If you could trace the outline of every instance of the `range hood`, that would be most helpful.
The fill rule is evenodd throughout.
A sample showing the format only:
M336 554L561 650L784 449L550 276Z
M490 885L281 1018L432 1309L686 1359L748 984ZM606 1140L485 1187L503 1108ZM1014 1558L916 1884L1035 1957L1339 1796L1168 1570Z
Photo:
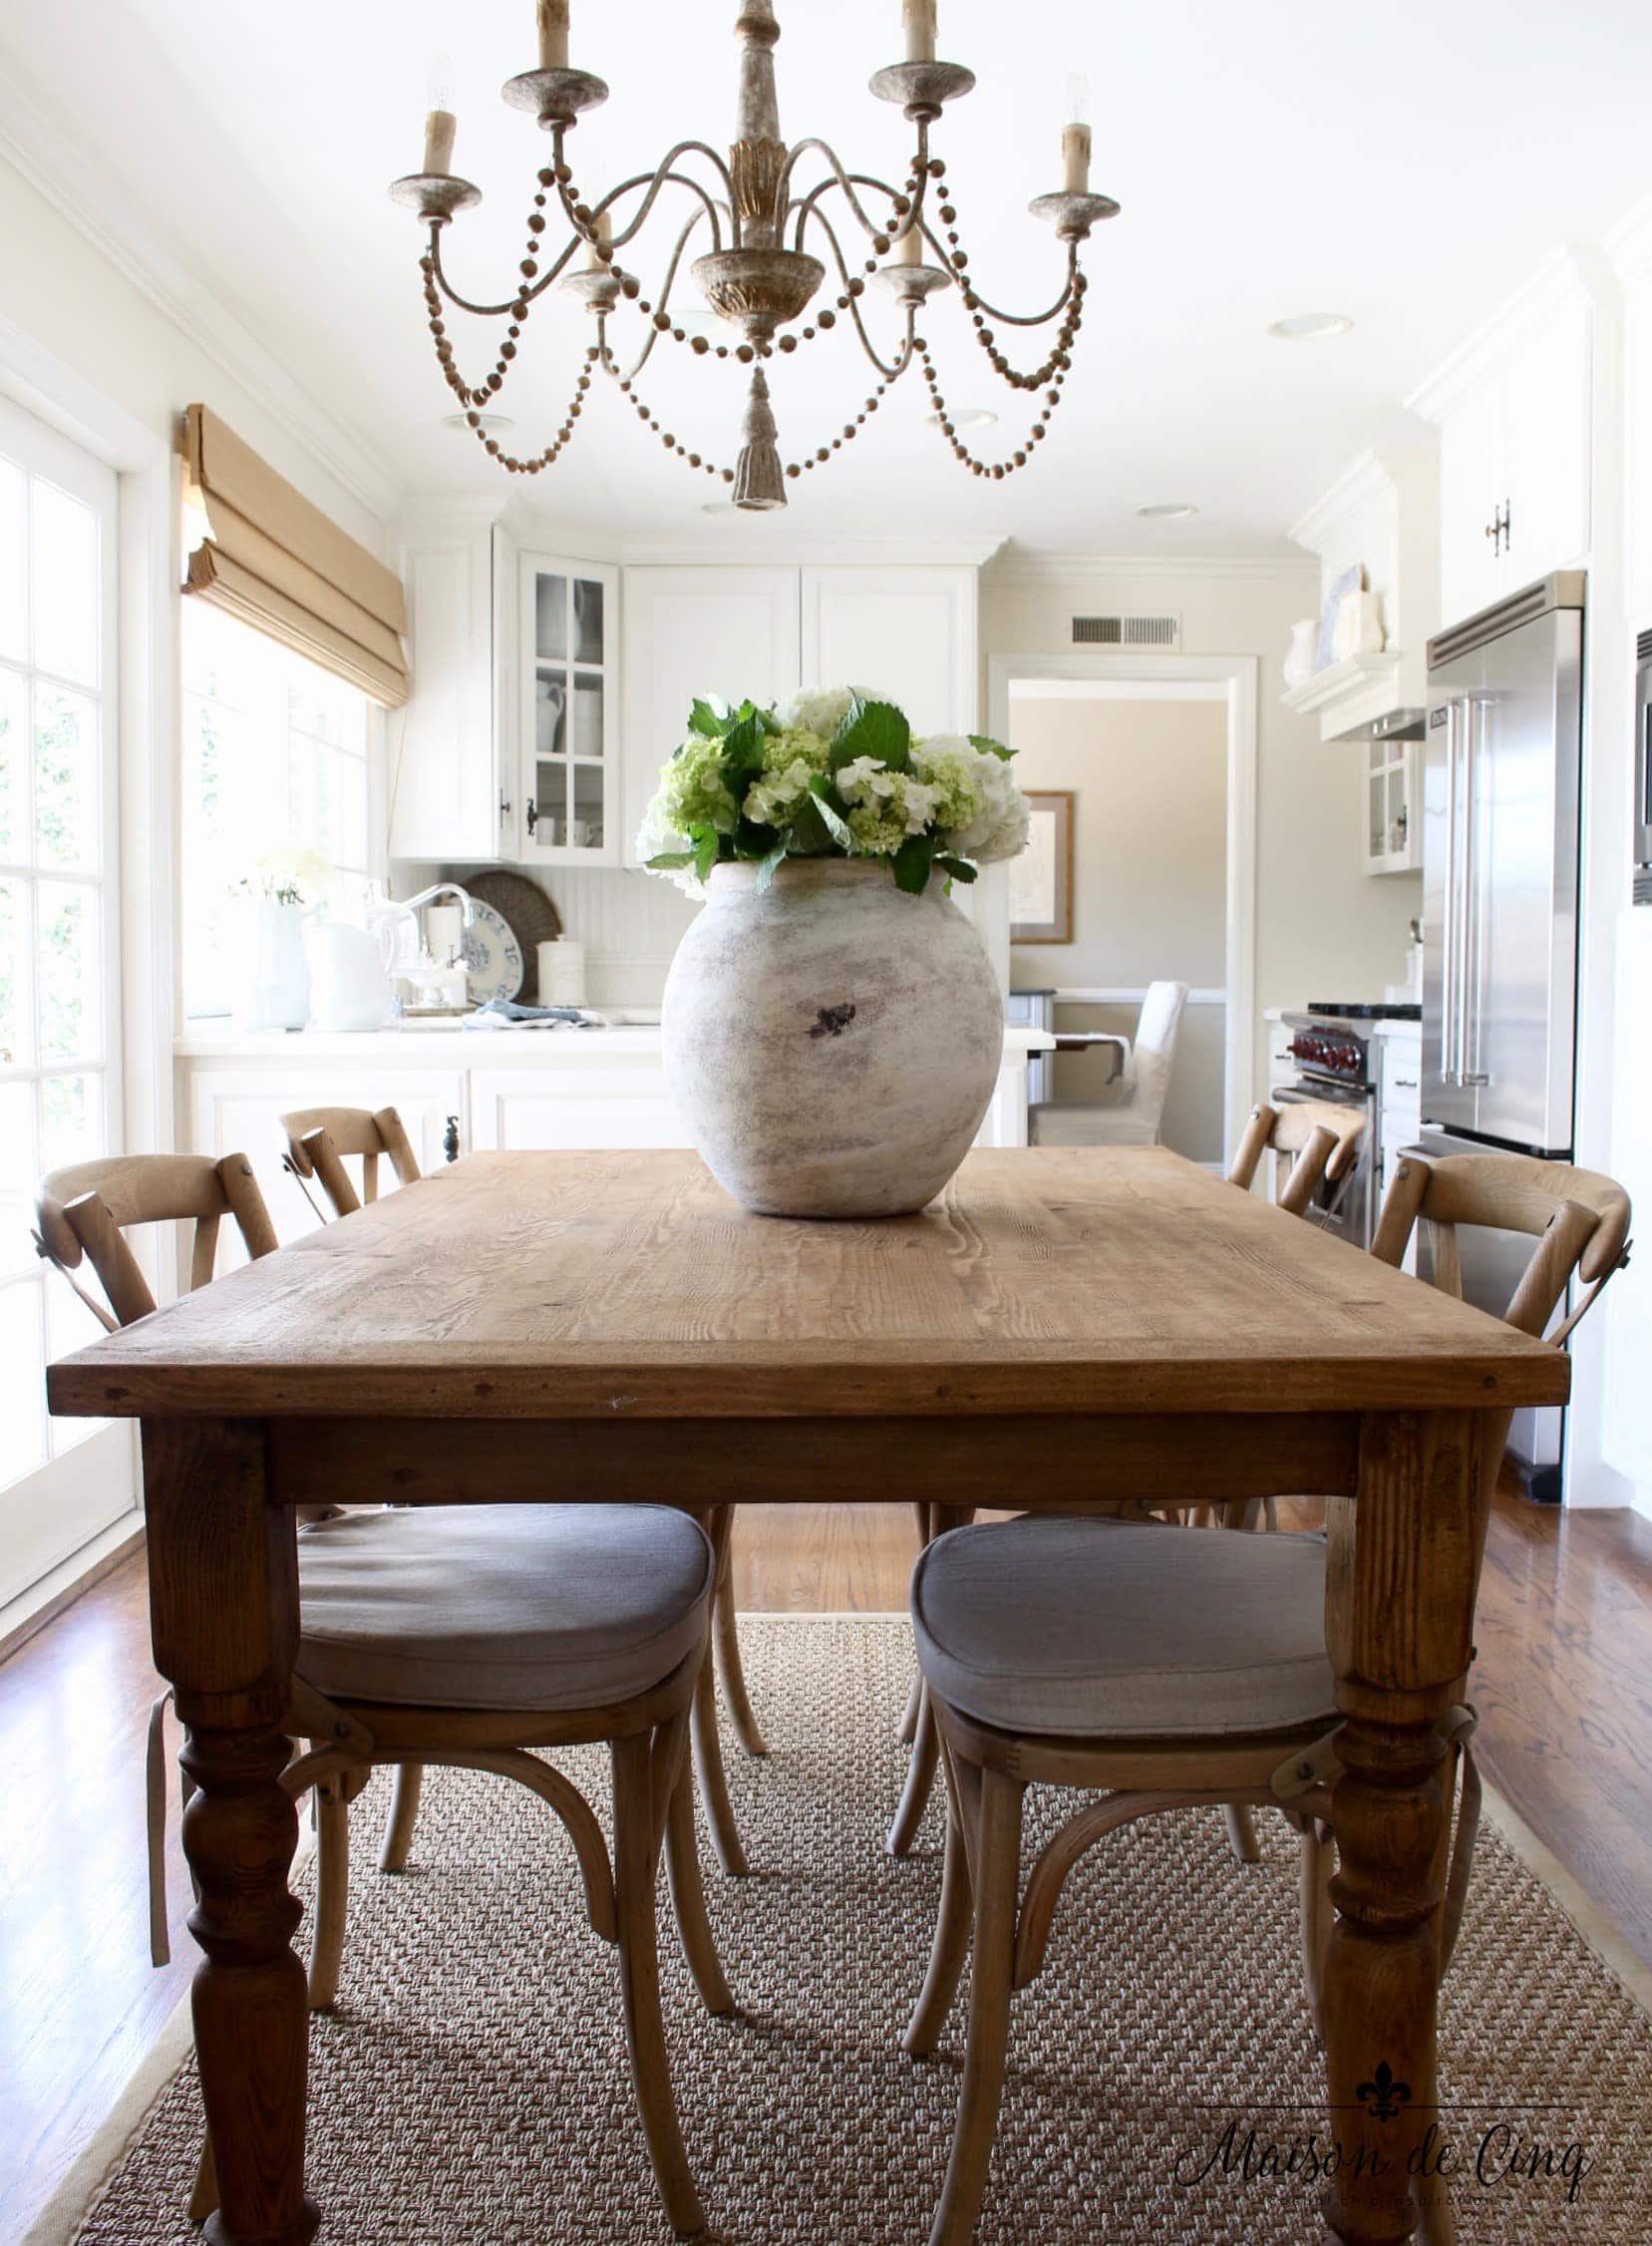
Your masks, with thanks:
M1336 742L1369 743L1422 741L1426 735L1426 707L1403 705L1355 723L1330 737Z

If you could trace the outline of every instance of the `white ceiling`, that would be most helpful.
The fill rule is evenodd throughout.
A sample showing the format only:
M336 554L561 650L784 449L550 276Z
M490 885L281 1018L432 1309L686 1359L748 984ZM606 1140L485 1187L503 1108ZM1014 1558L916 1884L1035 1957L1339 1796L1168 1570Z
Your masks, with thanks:
M1641 0L1393 0L1385 7L1205 0L940 0L940 53L974 68L979 85L937 128L975 276L995 300L1026 307L1055 293L1059 249L1023 206L1059 181L1059 133L1069 70L1090 75L1097 184L1125 205L1086 252L1093 289L1066 402L1031 469L999 485L966 477L927 427L916 369L857 442L795 488L790 533L1004 538L1069 552L1263 553L1360 448L1408 427L1399 401L1556 246L1599 239L1652 185L1646 152L1652 16ZM455 167L481 183L487 200L449 234L453 277L491 301L508 293L544 137L496 96L502 79L534 62L532 0L82 0L5 11L0 39L17 103L61 124L60 170L84 140L98 152L94 190L158 236L405 489L486 488L499 472L438 419L453 403L432 359L419 289L419 223L386 199L386 181L418 166L431 59L452 54L460 125ZM573 0L572 60L607 77L613 96L570 144L580 180L645 168L680 136L727 142L733 114L735 0ZM868 72L900 55L900 0L779 0L782 129L832 138L851 169L898 173L910 129L864 91ZM772 526L699 511L714 487L667 456L616 397L600 395L533 497L561 515L633 536L712 533L734 558ZM527 452L554 432L590 332L583 313L552 291L538 306L502 401ZM843 329L775 373L783 452L801 453L834 434L868 388L857 349ZM662 347L648 370L669 426L707 455L733 462L742 388L733 371ZM952 299L924 319L950 401L1002 410L980 449L1018 445L1027 403L999 386ZM1274 316L1312 308L1348 312L1358 324L1343 340L1292 347L1264 335ZM1191 522L1140 522L1138 503L1186 499L1201 509ZM454 321L462 364L481 372L494 349Z

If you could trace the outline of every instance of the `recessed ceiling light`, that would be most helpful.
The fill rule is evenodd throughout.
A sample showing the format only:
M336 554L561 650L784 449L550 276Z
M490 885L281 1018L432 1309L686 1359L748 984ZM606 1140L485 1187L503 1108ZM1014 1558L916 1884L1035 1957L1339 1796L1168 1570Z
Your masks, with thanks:
M1346 334L1355 323L1349 316L1325 312L1314 312L1283 317L1270 323L1266 333L1277 339L1291 341L1322 340Z
M481 414L476 425L482 432L491 434L511 430L514 426L513 419L500 415ZM443 416L441 425L445 428L470 433L472 428L468 413L461 412Z
M728 512L739 511L732 500L715 500L701 503L701 511L714 515Z
M985 428L996 424L1000 416L991 410L980 408L961 408L949 410L947 417L958 431ZM925 417L927 425L940 428L942 418L937 412Z
M1136 506L1135 511L1139 517L1146 519L1177 520L1192 517L1198 513L1198 507L1190 502L1156 502Z

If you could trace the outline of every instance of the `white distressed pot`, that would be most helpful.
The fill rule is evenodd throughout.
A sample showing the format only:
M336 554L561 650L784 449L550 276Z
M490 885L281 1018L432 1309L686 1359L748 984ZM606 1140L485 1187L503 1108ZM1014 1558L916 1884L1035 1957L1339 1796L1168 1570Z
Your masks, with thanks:
M721 864L710 874L708 902L678 947L665 987L662 1026L667 1083L705 1161L725 1188L755 1212L841 1219L902 1214L921 1208L944 1187L967 1151L986 1112L1002 1062L1003 1010L998 987L975 929L948 899L938 875L920 897L898 891L886 860L800 859L783 862L766 892L758 889L754 864Z

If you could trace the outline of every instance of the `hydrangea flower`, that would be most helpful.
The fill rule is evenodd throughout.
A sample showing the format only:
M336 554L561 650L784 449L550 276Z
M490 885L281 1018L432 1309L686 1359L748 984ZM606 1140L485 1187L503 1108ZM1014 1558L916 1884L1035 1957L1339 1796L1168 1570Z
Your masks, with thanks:
M937 735L911 744L913 768L934 792L934 815L943 849L982 864L1014 857L1025 847L1031 822L1024 798L1008 761L960 736Z

